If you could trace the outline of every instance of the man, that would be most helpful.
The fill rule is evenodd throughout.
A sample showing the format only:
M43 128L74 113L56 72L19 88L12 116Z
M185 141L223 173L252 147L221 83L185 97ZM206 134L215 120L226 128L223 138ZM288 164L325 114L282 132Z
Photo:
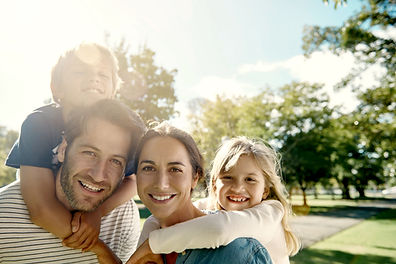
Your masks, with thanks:
M73 113L65 126L64 139L58 149L58 159L62 164L56 174L56 195L60 202L74 214L74 221L79 221L79 211L92 211L102 203L116 190L123 178L125 169L132 161L137 143L145 129L143 122L137 115L119 102L108 99L97 102L86 109L81 109ZM100 239L89 252L83 252L63 246L61 240L51 233L32 223L29 217L29 213L21 195L20 183L17 181L5 187L0 192L0 263L95 263L99 262L106 263L106 258L114 258L113 253L125 262L135 249L139 235L140 220L136 204L131 200L118 207L102 218L101 225Z

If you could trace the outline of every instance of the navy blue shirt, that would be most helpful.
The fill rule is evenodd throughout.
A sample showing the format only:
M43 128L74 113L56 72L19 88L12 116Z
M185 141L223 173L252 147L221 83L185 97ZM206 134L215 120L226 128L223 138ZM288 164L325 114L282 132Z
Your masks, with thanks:
M20 135L11 150L6 160L6 165L11 167L18 168L22 165L27 166L43 167L45 168L54 169L57 164L55 152L57 147L62 142L62 135L64 128L64 123L62 115L62 108L55 104L50 104L37 109L27 116L22 125Z

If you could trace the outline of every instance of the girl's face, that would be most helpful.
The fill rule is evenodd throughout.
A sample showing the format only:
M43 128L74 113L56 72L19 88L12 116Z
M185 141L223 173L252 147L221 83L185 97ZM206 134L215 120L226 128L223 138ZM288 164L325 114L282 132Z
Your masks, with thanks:
M246 155L242 155L234 167L230 171L220 174L216 180L215 185L215 191L218 203L224 210L241 210L252 207L260 203L267 196L269 188L266 185L264 176L253 158Z
M160 222L162 226L170 225L174 222L183 217L184 210L192 204L190 195L191 189L195 187L198 181L198 177L193 178L192 166L191 166L188 153L184 145L179 141L171 137L155 137L148 140L144 145L139 158L137 177L138 194L142 201L150 211Z

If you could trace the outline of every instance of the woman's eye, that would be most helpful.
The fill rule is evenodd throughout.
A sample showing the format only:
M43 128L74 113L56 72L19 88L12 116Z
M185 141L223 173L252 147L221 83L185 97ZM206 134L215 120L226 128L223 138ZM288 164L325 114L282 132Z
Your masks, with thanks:
M170 171L173 172L182 172L182 170L178 168L174 167L175 168L171 168Z
M154 167L150 166L145 166L142 168L142 172L143 171L149 172L154 171Z
M110 77L111 76L105 73L100 73L100 76L105 79L109 79Z

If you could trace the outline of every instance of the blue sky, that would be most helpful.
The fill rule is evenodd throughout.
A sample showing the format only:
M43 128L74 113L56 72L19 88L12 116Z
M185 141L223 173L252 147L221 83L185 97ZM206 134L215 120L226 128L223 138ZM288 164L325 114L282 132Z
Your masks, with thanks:
M266 85L274 88L294 80L320 81L326 83L330 92L330 88L353 64L353 59L347 54L343 57L337 58L325 51L316 54L309 60L305 60L302 55L302 31L304 25L318 25L322 26L339 25L359 8L360 1L350 1L349 6L342 6L335 10L332 5L326 6L319 0L257 0L253 1L225 0L201 0L197 1L181 0L163 1L111 0L73 0L1 1L0 20L0 34L2 38L0 48L0 125L13 129L18 130L25 116L35 108L43 104L44 100L51 97L49 85L51 67L63 51L83 41L93 41L104 43L104 32L110 33L110 43L117 43L124 37L130 46L131 52L135 52L144 44L156 52L156 63L168 69L178 69L175 86L179 102L176 106L183 115L187 112L186 103L191 99L198 96L213 98L218 93L228 95L255 95ZM182 115L177 125L182 127L186 125ZM331 94L335 98L347 98L346 94L341 95Z

